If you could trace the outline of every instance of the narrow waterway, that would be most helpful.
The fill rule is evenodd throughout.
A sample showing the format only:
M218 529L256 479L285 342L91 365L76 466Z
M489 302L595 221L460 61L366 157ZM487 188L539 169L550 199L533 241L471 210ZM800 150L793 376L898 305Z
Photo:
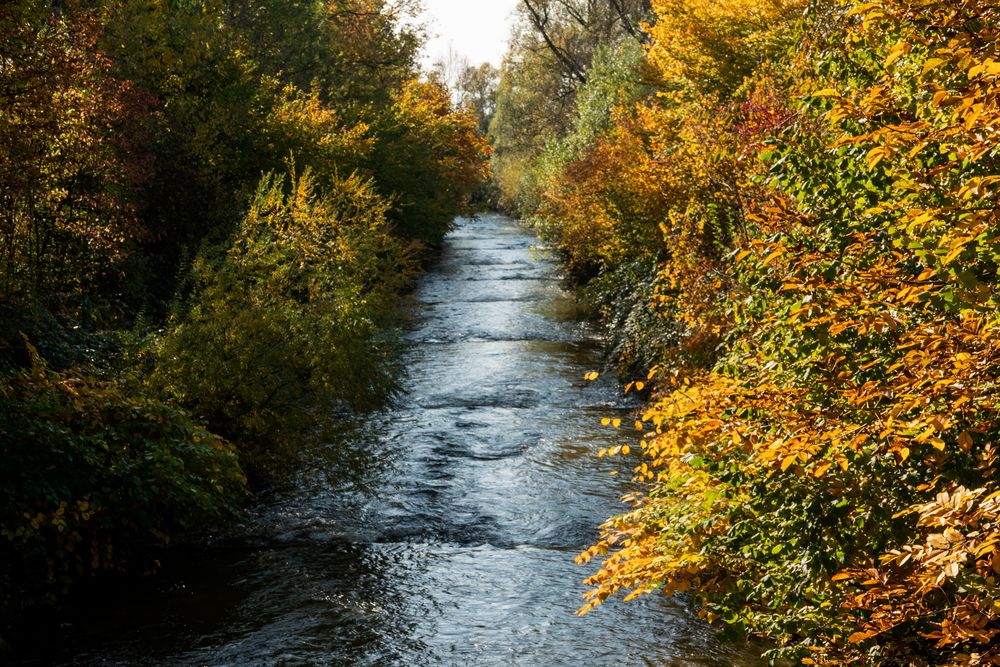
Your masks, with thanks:
M574 565L573 557L593 540L600 520L621 509L610 463L593 455L614 441L616 433L600 425L601 417L627 414L629 409L611 382L587 383L581 376L599 364L599 346L589 326L578 319L573 299L562 289L553 263L532 248L538 240L511 219L493 215L459 222L436 266L419 283L404 358L406 370L400 401L371 424L372 442L358 441L379 459L382 472L371 495L339 492L316 481L281 499L255 519L245 539L197 550L148 583L119 594L63 628L70 639L29 664L104 665L572 665L756 665L745 646L725 643L681 603L657 596L631 604L611 603L584 618L576 618L587 570Z

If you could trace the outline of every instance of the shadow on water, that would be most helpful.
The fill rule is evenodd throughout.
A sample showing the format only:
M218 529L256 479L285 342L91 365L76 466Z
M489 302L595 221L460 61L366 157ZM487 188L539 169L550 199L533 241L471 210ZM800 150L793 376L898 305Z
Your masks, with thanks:
M460 221L435 268L422 279L414 297L413 320L405 335L403 390L398 401L337 447L379 462L368 493L334 484L317 470L255 513L239 538L174 554L161 575L67 615L60 639L22 659L22 664L105 665L567 665L571 664L705 666L760 664L746 645L726 643L679 601L656 597L625 604L612 602L583 619L576 617L587 571L574 565L573 556L593 540L601 520L622 509L609 462L593 455L615 441L616 432L599 425L601 417L627 414L631 407L610 382L585 383L581 375L599 364L599 345L547 258L532 250L537 241L523 228L501 215Z

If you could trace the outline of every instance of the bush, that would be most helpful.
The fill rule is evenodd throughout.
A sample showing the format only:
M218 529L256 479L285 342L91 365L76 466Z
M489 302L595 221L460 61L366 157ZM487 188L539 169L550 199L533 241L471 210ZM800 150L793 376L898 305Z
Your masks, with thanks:
M166 334L154 342L152 374L148 381L153 390L178 401L239 446L241 459L251 476L271 477L302 451L310 439L321 440L347 410L366 410L380 404L394 389L392 338L383 326L391 315L394 298L410 275L410 261L402 246L391 236L385 217L388 204L365 181L355 178L335 182L330 190L318 194L308 173L291 181L275 176L265 176L231 247L218 257L205 252L193 268L193 291L188 303L179 305Z
M767 636L780 646L773 655L816 665L1000 665L1000 606L996 586L1000 565L1000 459L995 444L1000 431L1000 331L998 286L1000 201L1000 74L997 46L1000 11L994 2L891 2L834 4L807 13L796 52L758 70L740 89L718 99L716 131L706 132L693 103L675 103L692 134L664 128L655 139L670 138L652 157L676 162L685 154L702 156L704 188L696 189L670 213L664 232L671 247L660 268L659 308L684 327L678 344L652 374L659 384L638 426L645 434L632 470L643 485L632 510L605 523L603 539L579 559L603 558L587 608L618 592L694 592L707 615ZM675 72L656 57L684 42L664 40L673 5L662 2L653 57L667 78ZM715 80L698 68L717 59L694 52L673 59L707 85ZM691 341L707 332L713 352L697 365ZM785 41L768 23L768 30L746 43ZM712 7L713 21L724 28L733 17Z
M477 117L469 110L454 110L448 93L440 84L413 80L406 83L395 97L391 112L384 115L375 125L375 134L380 138L370 159L369 167L381 192L395 203L390 215L396 224L395 232L402 238L432 245L442 242L456 216L469 212L470 195L485 182L490 149L485 139L479 135Z
M113 385L47 370L36 357L33 369L0 377L0 559L0 608L9 611L29 603L50 599L68 591L79 579L102 572L150 566L147 546L167 543L176 535L223 520L235 510L246 484L231 445L194 422L186 412L162 403L128 395Z

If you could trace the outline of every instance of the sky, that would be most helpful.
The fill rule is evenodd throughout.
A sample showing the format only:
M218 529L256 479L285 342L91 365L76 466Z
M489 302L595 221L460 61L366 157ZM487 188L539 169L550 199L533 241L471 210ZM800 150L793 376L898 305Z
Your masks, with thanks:
M511 27L510 17L519 0L423 0L430 39L425 52L425 61L429 63L447 56L450 46L457 53L466 57L475 65L487 61L498 66L506 49Z

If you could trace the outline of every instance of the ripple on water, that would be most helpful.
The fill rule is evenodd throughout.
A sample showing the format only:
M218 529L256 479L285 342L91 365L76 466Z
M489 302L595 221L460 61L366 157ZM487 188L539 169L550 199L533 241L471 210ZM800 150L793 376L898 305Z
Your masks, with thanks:
M129 628L147 622L141 641L128 634L112 643L80 647L68 664L137 665L461 665L576 665L582 661L596 665L677 665L720 666L752 665L738 647L724 645L680 602L657 597L625 605L614 602L584 618L574 616L582 590L571 584L581 576L567 551L526 546L462 546L446 544L390 543L329 545L325 550L303 546L262 550L235 559L206 555L197 574L188 574L191 586L163 600L157 616L142 612L120 619ZM201 603L189 590L198 585L226 588L229 596Z

